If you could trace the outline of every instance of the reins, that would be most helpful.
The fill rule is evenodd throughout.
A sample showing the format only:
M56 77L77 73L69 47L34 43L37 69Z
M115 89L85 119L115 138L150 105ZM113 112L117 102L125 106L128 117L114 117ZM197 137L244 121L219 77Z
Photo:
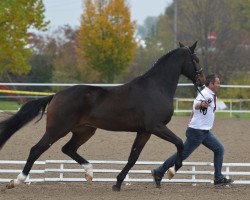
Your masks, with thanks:
M205 115L207 114L207 108L201 107L200 110L201 114L202 112L204 116ZM194 84L194 85L196 89L201 95L204 99L205 102L206 100L206 99L203 94L202 94L200 90L196 84ZM201 101L202 104L203 100L201 100L195 99L198 101ZM210 99L209 98L208 103L211 103Z

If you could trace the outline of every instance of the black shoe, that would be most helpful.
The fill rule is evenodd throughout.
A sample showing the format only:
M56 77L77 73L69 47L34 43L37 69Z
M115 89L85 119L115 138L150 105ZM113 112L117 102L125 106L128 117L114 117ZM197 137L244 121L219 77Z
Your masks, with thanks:
M152 172L151 173L153 177L154 181L156 185L156 188L160 188L161 187L161 183L162 177L161 177L157 175L156 174L154 169L150 171Z
M214 181L214 185L217 186L229 185L234 182L232 179L228 179L224 177L224 178L219 179L215 179Z

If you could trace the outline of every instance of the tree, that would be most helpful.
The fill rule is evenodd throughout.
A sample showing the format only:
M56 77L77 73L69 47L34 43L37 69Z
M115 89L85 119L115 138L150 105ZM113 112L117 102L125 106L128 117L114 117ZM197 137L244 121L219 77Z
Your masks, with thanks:
M154 46L152 43L148 42L146 47L139 47L137 50L135 57L133 61L127 70L125 74L122 75L124 76L120 78L122 82L126 82L130 81L134 78L145 73L146 71L150 69L157 60L158 58L162 56L162 52L160 50L159 45L157 49L155 44Z
M78 36L79 43L78 50L79 56L85 58L87 62L85 63L90 67L97 71L100 75L100 81L107 82L114 82L116 76L118 75L126 69L130 63L135 53L136 47L136 43L134 39L135 23L130 21L130 11L124 0L84 0L84 12L81 18L81 24Z
M75 46L76 44L76 35L77 31L66 25L66 26L61 27L56 31L53 34L49 41L53 43L52 41L54 40L56 48L55 55L52 62L53 68L53 72L52 81L55 82L66 82L71 83L80 82L82 77L83 72L81 70L78 66L77 59L77 55Z
M223 98L229 98L246 99L250 99L250 89L248 88L227 88L220 91L220 97ZM233 85L250 85L250 80L249 78L250 72L246 73L242 72L238 72L234 74L234 79L231 79L228 84ZM250 102L247 103L250 105Z
M0 73L2 76L7 75L10 73L15 74L22 74L27 72L30 70L30 66L28 64L28 58L31 54L31 50L27 46L29 42L28 39L28 28L34 28L40 30L44 30L49 22L44 22L44 6L42 0L1 0L0 3Z
M121 80L127 82L139 75L144 74L148 69L152 67L155 62L163 55L167 53L168 51L172 49L173 45L171 33L165 34L166 23L163 21L166 19L161 16L157 17L147 17L144 22L144 24L139 26L137 30L138 37L143 40L143 45L139 45L137 49L136 55L132 63L128 69L126 73Z
M77 31L73 29L70 26L66 25L61 27L60 27L48 35L34 35L32 44L33 54L31 57L30 62L32 69L28 75L29 80L30 80L39 73L39 77L35 82L39 80L43 82L63 82L74 83L82 81L83 77L83 73L78 65L75 44L76 46L76 35Z
M249 56L244 56L249 54L249 48L245 48L245 46L249 45L250 9L249 4L249 0L238 0L240 1L230 0L213 1L207 0L177 0L178 14L178 19L177 28L178 32L177 36L177 40L185 43L186 44L190 44L194 41L198 40L198 44L199 48L197 52L206 74L207 73L217 73L223 76L223 83L225 84L237 70L242 70L249 69ZM174 3L166 9L165 15L161 17L158 30L160 35L166 36L173 34L174 8L173 10ZM214 41L210 41L207 36L212 32L216 32L218 38ZM163 46L168 46L163 42L162 42Z

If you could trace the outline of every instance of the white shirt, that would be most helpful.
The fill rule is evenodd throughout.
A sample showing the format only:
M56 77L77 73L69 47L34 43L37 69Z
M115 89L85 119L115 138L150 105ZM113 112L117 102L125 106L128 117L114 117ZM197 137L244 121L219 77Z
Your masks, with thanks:
M193 116L188 126L195 129L204 130L210 130L213 126L215 115L214 109L215 105L214 100L214 92L207 87L205 87L201 92L202 94L203 95L199 94L198 95L194 101L193 106ZM196 110L195 108L195 104L200 103L201 103L201 100L208 100L206 101L210 100L211 102L208 107L206 115L204 115L201 111L200 113L200 109ZM205 99L204 98L205 96Z

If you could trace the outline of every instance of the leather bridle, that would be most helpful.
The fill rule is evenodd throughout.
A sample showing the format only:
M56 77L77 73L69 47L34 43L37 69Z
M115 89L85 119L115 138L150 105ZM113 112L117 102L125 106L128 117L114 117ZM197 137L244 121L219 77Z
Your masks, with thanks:
M199 77L203 71L203 70L201 67L200 69L197 67L198 63L196 61L196 55L195 51L193 54L191 51L189 47L184 47L187 48L190 54L192 62L195 72L196 76L195 74L195 80L193 82L196 87L198 87L199 83Z
M197 65L199 64L196 61L196 53L192 53L189 47L186 47L188 50L190 54L191 58L195 71L195 81L194 79L193 83L196 89L201 95L204 99L205 102L206 100L206 99L202 93L201 92L198 85L199 85L199 77L203 71L203 69L202 68L198 69ZM200 111L201 113L202 111L203 115L206 115L207 111L207 108L201 108ZM203 101L201 100L200 100L201 102Z

